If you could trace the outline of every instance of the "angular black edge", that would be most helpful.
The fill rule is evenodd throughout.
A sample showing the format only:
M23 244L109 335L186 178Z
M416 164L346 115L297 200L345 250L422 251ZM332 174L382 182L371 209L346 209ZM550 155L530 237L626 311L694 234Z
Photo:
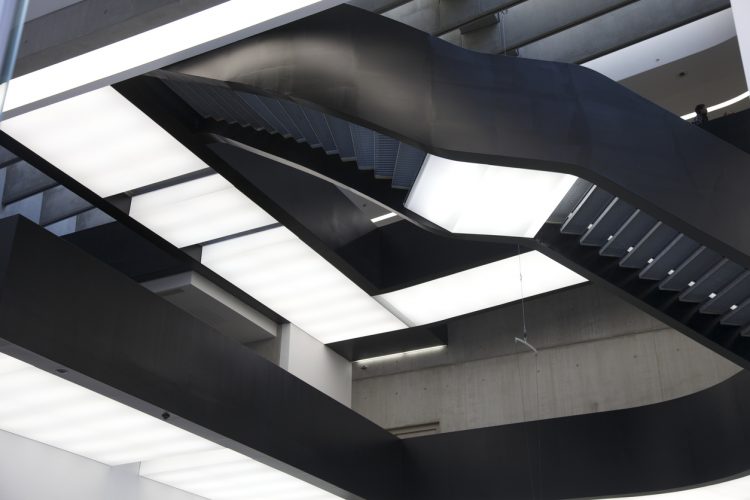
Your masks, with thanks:
M28 221L17 217L0 221L0 268L8 269L0 284L0 339L33 356L23 356L35 365L41 357L79 376L86 386L157 416L164 410L175 416L169 421L209 438L219 438L221 443L340 494L350 493L362 498L410 498L406 492L405 459L401 440L233 340L226 337L81 250Z
M744 188L750 184L750 155L693 126L598 73L576 65L495 56L471 52L394 21L347 5L342 5L154 72L160 78L192 79L291 100L387 134L430 153L457 160L566 172L589 180L750 269L750 199Z

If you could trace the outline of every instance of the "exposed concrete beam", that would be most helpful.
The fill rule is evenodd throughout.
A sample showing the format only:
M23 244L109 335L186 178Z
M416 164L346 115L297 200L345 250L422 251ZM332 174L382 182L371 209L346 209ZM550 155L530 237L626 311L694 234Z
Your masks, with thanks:
M372 12L379 13L389 10L409 2L411 0L349 0L349 4Z
M520 57L572 63L580 63L665 32L729 7L729 0L640 0L602 16L519 48Z
M434 35L439 35L458 28L463 25L525 1L526 0L413 0L400 6L383 13L385 16Z
M504 15L503 22L477 30L470 31L457 29L445 34L442 38L455 44L471 50L488 53L501 53L505 50L512 50L521 46L584 22L635 1L636 0L578 0L574 2L561 2L557 0L528 0L523 3L509 9ZM505 36L503 39L503 26L505 30Z
M14 75L19 76L126 38L224 2L225 0L84 0L29 21L25 24Z

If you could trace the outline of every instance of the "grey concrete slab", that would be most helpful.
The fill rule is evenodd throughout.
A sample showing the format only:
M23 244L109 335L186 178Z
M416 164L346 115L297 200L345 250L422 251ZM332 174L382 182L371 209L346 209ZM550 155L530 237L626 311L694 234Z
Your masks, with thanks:
M390 429L438 421L441 432L626 408L654 403L683 396L712 386L739 372L739 367L591 284L530 300L526 304L529 339L539 350L538 356L514 343L512 338L521 333L521 312L518 304L457 320L449 328L448 346L441 350L383 360L368 360L365 371L356 362L353 368L353 408L380 425Z
M498 23L480 29L468 31L456 29L444 34L442 38L455 44L471 50L488 53L501 53L514 50L521 46L584 22L617 8L633 2L635 0L577 0L573 2L561 2L557 0L529 0L525 2L507 9Z
M72 216L77 215L92 208L90 204L63 186L59 185L48 190L44 191L40 218L39 223L45 226L54 223Z
M33 19L25 24L14 75L18 76L107 45L216 5L227 0L83 0Z
M550 36L525 45L519 48L519 56L527 58L573 63L581 63L675 28L729 7L729 0L640 0L614 11Z
M25 161L18 161L6 167L7 172L5 184L2 193L2 202L5 204L14 202L56 186L57 182L44 174Z
M522 4L526 0L414 0L387 11L383 15L431 34L438 35L457 29L461 26L493 13L507 8L517 4Z
M349 0L348 4L373 12L380 13L409 2L411 0Z

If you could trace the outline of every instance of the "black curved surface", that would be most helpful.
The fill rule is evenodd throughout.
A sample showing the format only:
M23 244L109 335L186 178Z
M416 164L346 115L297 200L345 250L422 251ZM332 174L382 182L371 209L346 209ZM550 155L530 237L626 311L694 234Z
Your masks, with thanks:
M721 384L692 395L661 403L636 408L413 438L403 441L416 467L415 478L421 489L417 498L426 499L562 499L628 495L684 488L745 474L750 470L750 454L746 452L750 444L750 402L746 396L750 383L750 373L744 371Z
M349 6L343 5L172 66L157 74L163 78L193 77L276 97L282 97L388 134L431 153L458 160L567 172L587 179L747 267L750 267L750 232L742 230L750 224L750 198L745 195L745 186L750 185L750 157L593 71L573 65L487 55L467 51L396 22Z
M158 79L142 76L114 85L117 90L226 178L368 293L378 295L492 262L516 254L517 246L501 241L461 241L444 231L428 232L411 223L376 227L337 187L355 191L396 210L403 205L408 191L391 188L390 183L374 179L371 171L362 171L306 144L299 144L293 139L202 118ZM255 148L246 148L248 142Z
M244 453L261 452L278 466L283 463L368 500L387 499L556 499L650 492L721 480L750 470L750 374L746 370L720 384L691 396L643 407L399 440L369 421L229 339L85 253L30 222L16 217L0 221L0 346L5 351L9 341L25 353L24 359L51 372L62 366L69 370L65 376L156 416L168 410L179 425L204 435L209 431L224 437L226 445Z

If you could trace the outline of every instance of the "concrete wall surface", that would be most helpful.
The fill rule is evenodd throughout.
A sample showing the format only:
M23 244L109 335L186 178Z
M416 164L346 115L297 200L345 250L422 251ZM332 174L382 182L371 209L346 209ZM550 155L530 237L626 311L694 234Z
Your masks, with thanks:
M280 327L280 343L279 366L317 389L347 406L351 406L352 382L352 370L351 363L311 336L293 324L287 323Z
M353 409L380 425L390 429L438 422L439 432L444 432L633 407L669 400L713 386L738 372L739 367L626 303L591 284L526 301L528 340L539 349L538 356L512 341L522 330L520 305L516 304L457 320L449 324L449 343L445 349L418 354L370 361L354 364Z

